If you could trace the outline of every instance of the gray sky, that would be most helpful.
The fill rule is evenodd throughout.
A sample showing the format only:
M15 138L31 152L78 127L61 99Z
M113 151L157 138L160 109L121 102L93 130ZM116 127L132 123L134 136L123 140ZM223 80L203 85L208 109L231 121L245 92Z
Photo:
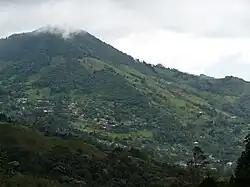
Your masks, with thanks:
M133 56L154 64L161 63L168 67L173 67L180 70L196 74L204 73L210 75L220 77L227 75L232 75L241 77L250 80L250 54L250 0L42 0L0 0L0 36L6 36L16 32L31 31L47 25L57 25L69 28L83 29L93 34L123 51Z

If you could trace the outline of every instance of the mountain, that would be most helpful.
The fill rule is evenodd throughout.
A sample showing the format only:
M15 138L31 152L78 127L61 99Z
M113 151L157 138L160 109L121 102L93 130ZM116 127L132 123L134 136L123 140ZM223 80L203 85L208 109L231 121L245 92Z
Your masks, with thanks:
M247 133L249 127L250 95L250 83L236 77L226 77L222 79L217 79L205 76L196 76L158 65L152 65L139 61L103 42L87 32L76 32L70 33L66 36L57 30L44 31L40 30L28 33L16 34L0 40L0 111L24 124L28 124L38 127L44 131L50 130L71 132L76 130L93 137L102 144L126 147L132 146L144 150L152 157L163 160L186 161L192 157L192 147L198 143L209 155L214 162L224 162L235 161L239 156L243 148L242 140Z

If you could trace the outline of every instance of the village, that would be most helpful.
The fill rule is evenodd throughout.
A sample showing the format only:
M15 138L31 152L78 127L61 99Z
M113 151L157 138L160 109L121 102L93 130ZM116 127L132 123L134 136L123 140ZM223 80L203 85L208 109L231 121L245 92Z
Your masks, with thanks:
M175 164L183 167L187 167L186 161L182 160L182 156L178 156L180 151L188 158L192 157L192 150L187 150L180 144L170 145L167 143L163 145L154 146L158 143L153 138L154 134L150 134L146 129L147 123L141 121L135 117L130 121L117 122L114 116L104 115L102 117L98 117L99 115L92 120L88 119L86 114L83 112L85 108L79 108L79 103L75 102L62 102L60 106L60 110L56 107L56 103L45 99L38 99L34 101L31 101L27 98L23 97L12 100L12 102L5 104L4 100L0 100L0 110L9 112L13 115L26 117L30 115L35 116L41 116L45 117L51 115L56 115L60 114L65 116L65 119L72 120L68 122L70 127L80 130L82 134L86 133L86 135L95 137L97 142L110 147L120 147L125 148L133 146L145 150L151 150L151 154L158 158L164 159L167 152L175 161ZM228 161L224 163L210 154L208 157L212 169L215 170L221 165L223 165L225 171L229 170L234 167L235 163ZM200 142L194 141L194 146L198 146ZM232 121L236 119L236 117L231 117ZM64 130L60 128L57 130L63 132ZM198 115L202 115L201 111ZM206 138L201 136L200 138Z

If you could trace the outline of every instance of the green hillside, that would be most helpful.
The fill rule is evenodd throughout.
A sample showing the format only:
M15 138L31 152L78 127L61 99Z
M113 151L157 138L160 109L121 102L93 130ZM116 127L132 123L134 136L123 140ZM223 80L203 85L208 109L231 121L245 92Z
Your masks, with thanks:
M172 172L172 177L180 169L172 167L167 168L148 161L145 154L141 153L135 149L126 150L120 149L107 149L90 140L77 137L72 137L66 140L56 136L49 136L21 125L0 122L0 186L28 186L32 187L36 186L55 187L77 186L75 187L88 186L94 187L101 186L107 187L114 186L166 186L170 181L170 173L164 171L167 169Z
M173 161L187 160L192 157L192 149L197 141L205 151L213 156L215 162L224 162L235 161L240 155L243 148L242 141L249 129L250 93L250 83L235 77L226 77L222 79L216 79L204 76L196 76L180 72L174 69L165 68L160 65L155 66L136 60L85 32L73 33L67 38L63 38L61 34L31 32L31 33L16 34L0 40L0 111L23 124L30 124L46 131L48 130L70 132L77 130L86 135L93 137L99 142L106 145L114 145L127 148L131 146L145 150L151 157L163 160Z

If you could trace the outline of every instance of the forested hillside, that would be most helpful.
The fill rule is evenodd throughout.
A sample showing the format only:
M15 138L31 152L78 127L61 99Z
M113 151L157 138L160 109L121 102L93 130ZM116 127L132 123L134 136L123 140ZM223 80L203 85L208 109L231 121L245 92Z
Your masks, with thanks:
M108 186L157 186L158 183L162 187L169 179L169 174L165 173L163 167L148 162L147 157L136 149L124 150L118 148L114 149L109 149L101 146L90 139L85 139L77 137L71 136L63 139L57 135L53 136L49 135L44 136L44 134L33 129L33 130L21 125L2 122L0 125L0 186L44 186L48 187L55 186Z
M133 187L141 186L142 187L234 187L242 186L246 187L250 186L249 157L249 136L245 138L246 147L238 161L236 170L234 175L225 178L221 172L218 172L209 167L204 153L201 148L196 146L193 150L193 157L185 168L164 162L164 163L149 158L147 154L133 147L129 148L124 148L105 146L99 143L94 138L78 136L77 131L71 134L64 134L61 132L46 131L42 132L35 128L29 128L26 124L21 125L1 114L0 125L0 186L7 187L41 187L65 187L69 186L82 187L95 187L99 186L108 187L112 186Z
M20 124L24 124L40 130L67 133L78 131L85 137L92 137L102 145L126 148L134 147L146 152L152 158L170 162L187 161L192 158L192 148L197 144L204 149L209 156L211 162L215 164L224 164L236 161L243 149L243 140L249 130L250 92L250 83L235 77L226 77L222 79L216 79L205 76L195 76L172 69L166 68L160 65L151 65L132 58L86 32L71 33L66 39L60 33L44 32L36 32L17 34L0 40L0 111Z

